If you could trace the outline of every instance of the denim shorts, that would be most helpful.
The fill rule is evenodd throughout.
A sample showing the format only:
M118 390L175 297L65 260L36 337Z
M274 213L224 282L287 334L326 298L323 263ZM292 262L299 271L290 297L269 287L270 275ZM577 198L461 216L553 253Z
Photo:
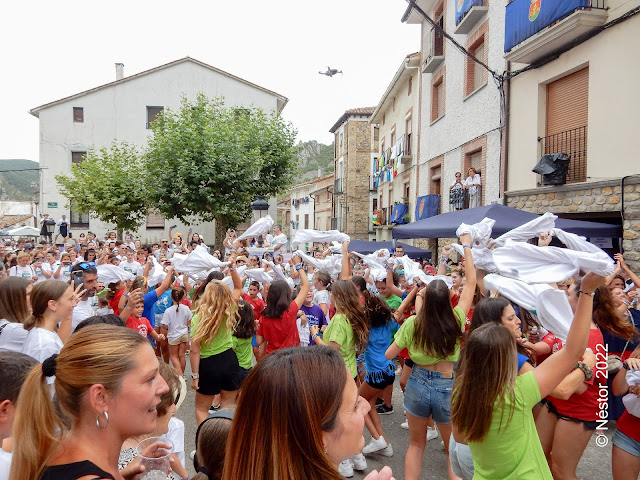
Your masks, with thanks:
M633 439L616 429L612 439L614 445L626 452L636 457L640 457L640 442Z
M415 365L413 368L405 389L404 402L404 409L410 414L419 418L426 418L432 415L435 422L441 424L451 424L450 411L451 397L455 374L432 371ZM452 378L442 378L450 374Z
M449 451L449 456L452 470L456 475L464 480L472 480L474 473L474 468L472 455L468 446L464 444L458 444L452 435L450 436Z

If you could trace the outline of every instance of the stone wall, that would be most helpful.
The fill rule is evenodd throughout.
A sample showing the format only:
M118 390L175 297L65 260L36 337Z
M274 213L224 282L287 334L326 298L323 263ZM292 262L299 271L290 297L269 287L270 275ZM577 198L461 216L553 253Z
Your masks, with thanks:
M640 175L625 179L624 191L621 190L621 179L542 187L536 189L505 192L506 205L539 214L550 212L558 214L599 214L607 212L623 214L623 240L622 244L624 256L632 270L640 274ZM624 200L624 212L621 211Z
M346 206L344 232L353 238L368 240L369 223L370 219L369 206L369 174L372 148L371 141L371 129L368 121L361 121L349 120L345 129L345 141L347 145L348 156L345 165L344 203Z

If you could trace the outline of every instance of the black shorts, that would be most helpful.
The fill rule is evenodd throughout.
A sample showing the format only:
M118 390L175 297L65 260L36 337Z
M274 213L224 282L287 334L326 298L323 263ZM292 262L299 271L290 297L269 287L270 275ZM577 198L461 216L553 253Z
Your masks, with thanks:
M598 423L597 421L588 421L579 419L565 415L561 414L550 401L545 398L540 401L540 403L545 406L546 406L550 413L554 414L559 420L572 421L570 422L581 423L584 425L584 429L587 430L595 431L597 427Z
M395 375L391 375L384 372L376 372L370 375L369 372L365 378L365 381L371 388L383 390L388 386L393 384L395 380Z
M219 394L221 390L228 391L234 391L239 389L246 375L245 370L239 367L237 357L235 353L231 348L216 355L200 359L198 393L209 396Z

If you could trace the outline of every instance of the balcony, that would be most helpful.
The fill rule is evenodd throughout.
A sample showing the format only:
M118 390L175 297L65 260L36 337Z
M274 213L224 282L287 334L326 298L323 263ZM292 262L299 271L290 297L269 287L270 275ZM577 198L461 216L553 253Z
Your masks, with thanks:
M343 178L338 178L334 180L334 194L342 194L343 192Z
M444 37L441 31L433 27L431 33L431 47L430 52L423 65L422 72L425 73L432 73L436 71L444 61Z
M413 159L412 150L412 140L413 134L402 135L403 139L403 151L401 155L401 162L407 162L411 163Z
M421 14L410 4L409 4L400 21L410 24L421 24L424 20ZM417 0L416 3L420 9L428 13L436 4L437 0Z
M543 137L539 137L540 149L541 156L545 154L560 153L564 153L568 155L570 159L567 174L567 183L572 183L585 182L587 177L587 125L577 128Z
M605 0L567 0L557 3L526 0L514 0L506 6L505 29L505 58L509 61L520 63L530 64L561 48L566 46L579 37L601 26L606 22L608 14L605 5Z
M369 177L369 192L375 192L377 191L377 187L375 184L375 176L373 175Z
M477 25L480 20L488 11L489 7L484 5L486 2L482 0L472 0L468 2L464 2L461 11L456 10L455 18L457 27L454 31L455 34L467 34ZM465 6L469 10L464 11Z

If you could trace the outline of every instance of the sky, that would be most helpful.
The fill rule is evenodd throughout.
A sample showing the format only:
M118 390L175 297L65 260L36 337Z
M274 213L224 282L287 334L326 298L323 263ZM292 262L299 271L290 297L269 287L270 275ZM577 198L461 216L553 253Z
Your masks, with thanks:
M405 56L419 50L420 26L400 23L407 6L406 0L244 0L185 0L178 2L137 0L100 2L65 0L55 2L36 0L28 2L9 2L2 6L4 21L0 33L2 64L0 76L2 114L0 118L0 159L28 159L38 161L38 120L27 112L32 108L115 80L115 62L125 63L125 77L186 56L194 58L281 94L290 99L282 114L298 131L298 139L331 143L333 137L328 131L347 108L376 106ZM328 66L344 71L331 78L318 74Z

